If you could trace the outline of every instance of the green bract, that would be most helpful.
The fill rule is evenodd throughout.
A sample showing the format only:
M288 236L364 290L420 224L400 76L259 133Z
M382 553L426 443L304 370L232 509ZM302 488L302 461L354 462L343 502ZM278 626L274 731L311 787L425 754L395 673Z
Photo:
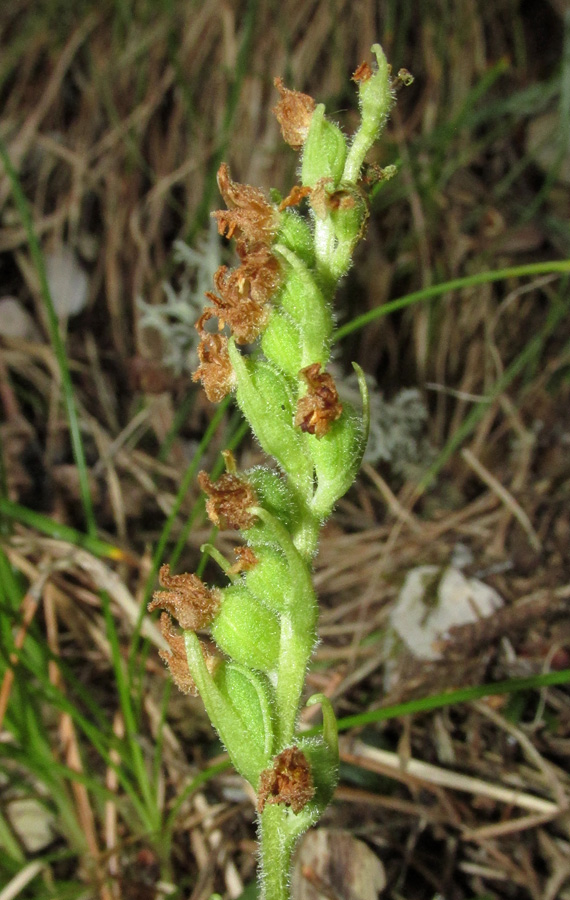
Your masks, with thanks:
M362 123L350 141L325 115L324 106L276 81L282 98L275 110L286 140L302 149L301 181L283 201L276 191L269 200L260 190L233 182L225 165L220 168L219 185L228 209L215 213L221 234L237 237L240 266L231 272L222 267L214 278L219 296L197 324L201 336L199 377L212 400L235 389L236 401L262 448L277 463L238 474L231 454L226 455L227 473L214 484L204 472L198 477L208 496L207 511L216 526L240 529L245 546L238 550L238 564L232 565L212 545L203 546L229 579L229 585L212 591L195 576L168 576L163 602L152 601L186 621L208 628L217 653L207 649L193 631L186 631L183 639L165 625L177 681L186 690L198 689L207 711L237 770L249 781L258 798L262 867L261 883L265 900L284 900L288 895L288 870L294 842L320 816L332 797L338 776L338 746L335 717L330 703L319 694L308 701L322 703L323 738L307 740L295 733L307 668L316 642L317 603L312 584L312 568L321 524L356 478L368 433L368 401L363 373L357 368L362 395L362 413L341 402L328 365L333 334L332 298L339 281L351 265L354 246L362 236L368 214L368 202L360 175L365 156L386 122L393 97L388 65L380 46L374 45L376 69L362 63L356 74ZM216 316L232 335L205 330L207 320ZM292 209L306 197L311 215L304 217ZM255 345L245 352L241 345L252 339Z

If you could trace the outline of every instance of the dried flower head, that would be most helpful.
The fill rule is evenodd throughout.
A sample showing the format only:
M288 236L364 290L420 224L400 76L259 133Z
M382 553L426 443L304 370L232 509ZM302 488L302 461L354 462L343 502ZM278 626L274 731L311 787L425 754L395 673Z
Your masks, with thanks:
M262 813L266 803L274 804L281 803L291 807L294 813L300 812L312 798L315 793L311 771L309 763L305 755L297 746L286 749L273 758L273 766L263 771L260 777L258 792L258 811Z
M168 590L154 592L152 600L148 607L148 611L152 612L159 607L166 610L175 618L183 629L196 631L209 625L218 611L221 600L219 591L215 589L209 589L196 574L185 573L171 576L169 564L165 564L160 569L159 578L161 586Z
M201 317L196 326L201 335L201 340L197 349L200 365L193 375L193 381L201 380L208 399L212 402L219 402L235 387L235 376L228 352L228 339L222 334L210 334L202 330L204 323Z
M228 209L214 212L213 216L217 219L219 233L228 238L235 236L243 239L248 247L260 243L271 245L279 224L279 217L276 207L269 202L263 192L259 189L232 181L227 164L223 163L218 172L218 186Z
M298 401L295 419L295 425L300 428L303 432L313 434L318 438L324 436L328 431L332 422L336 421L342 413L342 406L339 400L339 396L332 376L326 372L321 372L321 363L314 363L302 369L299 373L308 386L307 393Z
M248 257L240 267L231 271L225 266L220 266L214 276L215 285L220 296L208 291L205 296L214 302L214 306L206 307L200 319L201 329L208 318L217 317L221 329L227 322L238 343L250 343L262 332L267 324L270 310L266 303L251 297L252 278L254 281L258 270Z
M251 247L247 248L243 242L238 242L236 249L242 263L236 271L236 275L242 294L249 295L253 299L260 302L268 302L274 294L282 279L282 272L279 262L268 247L262 244L257 244Z
M281 77L274 78L274 84L280 94L281 98L273 110L281 128L284 140L291 146L297 149L302 147L307 137L316 103L314 99L308 95L285 87Z
M206 511L211 521L218 527L239 530L249 529L255 521L255 517L249 510L256 505L257 499L251 484L243 477L230 473L226 473L213 483L205 471L201 471L198 475L198 480L202 490L209 496L206 505Z

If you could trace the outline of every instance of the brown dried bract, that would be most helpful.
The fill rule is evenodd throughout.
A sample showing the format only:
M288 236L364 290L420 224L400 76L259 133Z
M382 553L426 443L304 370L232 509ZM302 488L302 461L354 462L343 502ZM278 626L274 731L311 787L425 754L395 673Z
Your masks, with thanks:
M279 217L276 209L259 189L231 181L228 166L223 162L218 172L218 186L228 209L214 212L213 216L217 218L219 233L228 238L235 236L243 238L248 247L260 243L270 246L279 224Z
M316 103L312 97L304 93L286 88L281 77L274 78L274 84L280 94L281 98L273 110L281 129L284 140L295 149L300 149L307 138Z
M370 65L366 60L359 65L355 71L352 76L352 80L358 83L366 82L372 77L373 73L372 67Z
M297 746L283 750L274 758L272 767L265 770L261 773L258 792L258 811L262 813L266 803L274 804L281 803L291 807L294 813L300 812L312 798L315 793L310 766L306 756Z
M229 570L230 573L234 575L240 574L241 572L248 571L255 567L259 561L253 550L247 546L240 546L235 548L235 554L237 558L236 562Z
M296 206L306 197L311 194L312 188L308 186L295 185L287 196L281 202L279 206L279 211L282 211L291 206Z
M214 483L205 471L201 471L198 475L198 481L202 489L208 496L206 504L206 511L211 521L218 527L239 530L245 530L252 526L256 517L249 511L251 507L256 505L257 499L251 484L243 477L230 473L225 473Z
M177 575L171 575L169 565L165 564L160 568L159 578L161 586L168 590L154 592L152 600L148 607L148 611L153 612L156 608L161 608L169 612L178 622L182 629L196 631L209 625L218 611L220 604L220 593L215 589L209 589L196 574L185 573Z
M228 339L223 335L206 333L203 329L204 324L208 317L203 314L196 326L201 335L201 340L197 350L200 364L193 376L193 381L201 380L208 399L212 402L219 402L232 391L235 385L235 374L228 354Z
M323 437L328 431L332 422L336 421L342 413L342 406L332 376L326 372L321 372L321 363L314 363L301 370L299 374L304 379L308 386L308 391L298 402L295 423L303 432L313 434L318 438Z

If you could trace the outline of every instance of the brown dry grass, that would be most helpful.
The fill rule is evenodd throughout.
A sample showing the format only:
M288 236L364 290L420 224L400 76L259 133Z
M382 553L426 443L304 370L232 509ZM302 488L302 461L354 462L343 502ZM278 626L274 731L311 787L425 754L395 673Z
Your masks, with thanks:
M273 74L325 101L349 130L354 119L347 76L378 36L396 69L405 64L417 78L412 90L403 93L378 161L402 160L401 176L379 196L355 271L344 286L341 301L346 318L425 285L493 268L569 255L567 185L554 177L534 215L527 217L546 175L526 158L525 134L533 108L521 100L496 118L485 107L551 81L562 51L562 3L502 1L483 8L473 0L431 4L355 2L234 3L172 1L162 13L153 4L36 4L23 0L0 11L0 133L23 183L43 249L71 246L89 273L88 308L68 326L67 347L86 446L99 533L126 549L120 565L17 526L4 544L9 560L29 582L19 640L35 618L53 652L70 660L87 687L100 695L118 734L125 728L109 678L111 653L101 614L100 591L108 591L125 655L144 593L151 554L193 449L213 411L198 396L165 461L157 456L191 381L173 377L138 328L137 297L161 303L163 278L176 276L170 257L175 237L196 238L217 201L213 177L222 156L242 182L286 188L294 173L294 159L281 145L271 109ZM405 572L418 563L447 564L458 542L470 547L473 572L500 591L506 607L492 619L450 633L443 662L427 666L403 656L396 700L457 686L568 667L570 578L568 333L561 327L542 348L540 357L492 404L465 445L423 497L384 467L366 469L324 533L315 578L323 604L321 641L308 685L333 697L340 716L383 704L383 631ZM387 898L415 900L485 897L554 900L570 896L569 757L570 700L561 687L526 696L517 712L510 701L482 702L401 720L343 741L344 778L324 823L350 829L375 849L388 871ZM439 449L537 330L561 286L557 278L474 288L383 320L345 342L344 359L356 358L389 395L403 385L419 385L428 400L430 442ZM82 879L104 900L163 897L171 878L191 900L205 900L214 888L235 899L253 876L253 805L234 776L225 774L189 799L178 818L169 872L162 871L151 840L127 831L115 803L94 809L88 793L77 787L73 800L92 855L64 874ZM10 498L80 529L83 525L55 358L48 342L37 277L6 177L0 176L0 268L3 294L15 294L32 311L42 336L33 342L5 338L0 345L0 389L3 447ZM161 666L151 652L146 662L148 689L143 696L145 753L163 733L162 796L166 807L204 762L211 736L199 702L173 697L166 726L160 723ZM68 718L53 715L54 755L72 766L85 766L79 737ZM481 103L469 94L503 58L505 70ZM191 533L182 563L194 567L206 532L201 525ZM174 537L181 532L198 491L192 486L175 521ZM102 774L111 792L120 793L111 768ZM222 446L221 431L207 453L212 463ZM256 460L256 448L242 447L242 464ZM2 714L11 689L9 679L0 698ZM160 639L149 622L145 634L157 644Z

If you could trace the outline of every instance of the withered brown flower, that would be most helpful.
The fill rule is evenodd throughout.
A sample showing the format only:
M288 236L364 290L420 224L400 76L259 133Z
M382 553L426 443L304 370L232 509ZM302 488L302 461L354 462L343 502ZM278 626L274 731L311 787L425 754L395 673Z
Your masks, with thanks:
M171 617L167 612L162 612L160 619L160 628L163 636L169 645L170 651L159 649L159 656L168 666L174 682L183 693L198 696L198 690L189 668L183 635L177 632L173 625ZM202 641L200 645L206 666L209 672L213 674L221 662L221 658L208 650Z
M201 340L197 350L200 364L193 376L193 381L201 380L208 399L212 402L219 402L232 391L235 385L235 374L230 359L228 349L228 340L224 335L207 333L203 330L204 318L204 313L196 325L201 335Z
M279 206L279 210L282 211L292 206L297 206L303 199L311 194L312 190L311 186L294 185L288 195L281 202Z
M303 432L313 434L318 438L323 437L328 431L332 422L336 421L342 413L342 406L332 376L326 372L321 372L321 363L313 363L298 372L308 386L307 393L298 400L295 423Z
M238 269L230 270L225 266L220 266L214 276L215 285L220 296L206 291L206 297L214 302L214 306L206 307L199 321L201 329L208 318L217 317L221 329L227 323L238 343L250 343L262 332L267 324L270 310L265 302L255 299L251 294L252 277L255 280L256 272L255 267L248 258Z
M247 546L237 546L234 551L238 561L230 568L229 572L235 575L245 571L249 571L257 565L259 561L253 550Z
M161 586L168 590L154 592L152 600L148 606L148 611L152 612L159 607L170 613L184 630L196 631L209 625L218 611L221 600L219 591L215 589L209 589L196 574L185 573L171 576L169 564L165 564L160 568L159 579Z
M359 65L355 71L352 76L352 80L357 83L362 82L366 82L372 77L373 73L372 67L370 65L366 60Z
M281 98L273 110L281 129L284 140L291 146L297 149L302 147L307 137L316 103L311 96L285 87L282 78L276 76L274 84L280 94Z
M212 214L217 220L219 233L228 238L235 236L243 239L248 247L259 243L270 245L279 226L279 216L276 208L259 189L232 181L227 164L223 163L218 172L218 186L228 209L217 211Z
M274 804L281 803L291 807L294 813L300 812L312 798L315 793L311 771L309 763L305 755L297 746L283 750L274 758L272 767L265 770L261 773L258 791L258 811L262 813L266 803Z
M218 527L238 530L247 529L252 526L256 517L249 511L251 507L256 505L257 499L252 486L244 477L229 472L222 475L216 482L212 482L209 476L204 470L198 474L198 480L202 490L209 496L206 505L206 511L211 521Z
M171 617L167 612L162 612L160 619L160 628L163 636L170 646L170 652L160 649L159 656L168 666L174 682L183 693L198 696L198 691L189 669L183 635L177 632L173 625Z
M251 247L247 248L243 242L238 242L236 248L238 254L241 260L241 266L236 270L236 274L240 288L242 294L251 296L254 300L265 303L269 301L275 292L281 281L282 275L280 264L269 248L262 244L257 244Z

